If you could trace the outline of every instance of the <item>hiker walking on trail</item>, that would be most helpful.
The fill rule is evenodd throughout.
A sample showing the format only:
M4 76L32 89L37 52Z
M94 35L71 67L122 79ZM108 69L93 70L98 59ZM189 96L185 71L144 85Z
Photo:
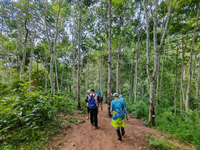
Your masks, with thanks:
M125 108L125 104L123 100L118 98L118 94L116 93L113 94L114 99L111 103L111 107L110 110L112 115L111 124L112 126L116 128L117 133L119 142L122 142L122 138L125 134L124 128L125 126L125 113L126 109ZM121 127L121 131L120 133L120 129Z
M94 89L92 89L90 94L90 98L88 103L90 111L90 117L91 125L95 125L95 128L97 129L101 128L98 126L98 120L97 116L98 112L98 98L97 94L93 93L95 92Z
M90 112L88 103L90 98L90 90L87 90L87 95L85 96L85 100L87 108L87 121L89 118L89 112Z
M101 110L103 110L102 106L103 98L101 95L101 92L99 91L97 92L99 105L101 106Z

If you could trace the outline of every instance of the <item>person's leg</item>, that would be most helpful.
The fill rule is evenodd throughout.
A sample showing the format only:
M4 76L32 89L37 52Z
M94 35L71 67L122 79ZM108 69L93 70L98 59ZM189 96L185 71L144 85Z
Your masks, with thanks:
M90 113L89 107L87 107L87 119L89 119L89 111Z
M90 119L92 126L93 124L93 109L90 109Z
M101 110L103 110L102 105L102 100L101 103Z
M94 109L94 117L95 127L99 126L98 125L98 121L97 117L98 109Z
M120 127L116 128L117 133L119 142L122 142L122 137L120 131Z
M122 134L122 138L125 134L125 132L124 127L121 127Z

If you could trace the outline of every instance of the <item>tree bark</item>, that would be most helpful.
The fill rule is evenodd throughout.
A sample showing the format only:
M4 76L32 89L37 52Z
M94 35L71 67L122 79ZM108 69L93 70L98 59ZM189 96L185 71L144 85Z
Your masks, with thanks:
M57 67L56 58L57 54L56 52L55 61L55 69L56 79L57 91L59 92L60 91L59 87L58 78Z
M86 90L88 90L89 80L89 73L90 59L90 51L89 54L87 61L87 75L86 86Z
M24 42L22 38L23 44L22 43L23 47L23 56L21 66L21 73L20 80L24 80L23 75L24 77L23 73L24 75L24 70L26 55L26 45L28 36L28 32L29 32L27 28L28 13L29 5L29 0L27 0L26 16L25 19L25 29L26 31L25 38Z
M81 26L82 12L82 6L83 0L79 1L79 23L78 38L78 67L77 80L78 94L78 109L81 109L81 97L80 93L81 95L80 86L80 78L81 66L80 62L81 64L80 60L81 62L81 51L80 53L81 45Z
M189 110L189 103L190 89L191 82L192 76L192 68L191 70L192 63L192 59L194 47L195 40L197 28L198 26L199 15L200 9L200 1L199 4L198 8L197 17L196 24L194 32L192 44L190 55L189 68L189 78L187 88L186 99L185 108L187 113Z
M107 90L108 102L108 116L111 117L110 109L111 99L111 82L112 74L111 70L112 72L111 64L112 48L112 44L111 31L111 27L112 29L111 24L111 0L107 1L109 2L109 11L108 9L109 16L109 48L108 63L108 90L107 88L108 92Z
M62 88L63 82L63 78L64 70L64 66L62 72L61 81L60 90L63 91L63 86ZM71 89L71 85L70 83L70 87ZM71 93L71 92L70 91L70 93Z
M101 47L100 54L100 91L103 96L102 83L102 48L104 47Z
M10 82L12 82L12 74L13 64L16 52L17 52L18 47L17 40L16 42L16 50L15 48L14 53L11 59L10 72Z
M138 65L139 53L141 41L140 38L140 34L142 33L138 32L138 38L137 45L136 60L135 70L134 85L134 103L138 102L137 101L137 86L138 72Z
M195 99L198 100L199 88L198 81L199 83L199 71L197 67L196 66L196 71L195 82L196 90Z
M32 66L33 61L34 47L34 36L33 38L33 42L32 40L33 44L32 42L31 55L30 63L29 70L29 92L31 92L31 80Z
M116 78L116 93L120 94L119 93L119 74L120 70L119 66L120 52L120 35L121 31L119 34L118 50L118 54L117 63Z
M46 62L47 64L47 58L45 58L45 93L47 90L47 76L48 70L47 72L47 67Z
M157 44L157 16L158 4L158 0L156 0L155 5L155 14L153 14L154 26L154 62L154 67L153 76L150 75L150 62L149 45L149 37L150 39L149 32L149 22L145 0L143 0L143 5L145 13L146 27L147 38L146 40L147 58L147 76L149 80L150 84L150 98L149 115L149 124L155 125L155 117L154 102L155 86L156 76L158 72L158 68L159 66L158 62L160 55L160 51L162 47L165 37L166 31L168 26L170 14L171 14L171 10L172 0L170 0L170 4L167 15L167 19L163 33L161 37L160 45L158 47Z
M72 36L73 52L73 69L72 73L73 83L73 98L75 101L75 94L76 96L75 89L75 55L76 51L74 41L74 36L73 27L72 29L71 25L70 23L70 28Z

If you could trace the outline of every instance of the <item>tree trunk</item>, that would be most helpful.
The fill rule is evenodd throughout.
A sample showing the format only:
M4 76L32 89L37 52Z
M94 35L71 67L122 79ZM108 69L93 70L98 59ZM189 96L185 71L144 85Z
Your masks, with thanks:
M138 72L138 61L139 57L140 43L141 43L140 38L140 34L142 34L138 32L138 38L137 45L136 60L135 70L134 85L134 103L138 102L137 101L137 86Z
M149 116L149 124L155 125L155 115L154 104L155 84L156 78L158 71L159 66L158 62L160 55L160 51L162 47L165 37L166 31L168 26L170 14L171 14L171 10L172 0L170 0L170 4L167 15L167 19L164 30L163 31L163 35L162 33L161 40L159 46L157 46L157 16L158 4L158 0L156 0L155 5L155 14L153 15L154 25L154 61L154 67L153 76L150 75L150 61L149 44L150 35L149 32L149 22L145 0L143 0L143 5L145 13L146 26L146 30L147 36L146 41L147 59L147 76L149 80L150 84L150 99Z
M178 84L177 81L178 83L177 79L178 81L177 76L177 65L178 61L177 63L178 57L178 46L177 48L176 61L176 71L175 84L174 98L174 109L175 109L174 113L176 114L176 107L177 103L176 105L177 93L177 88Z
M45 93L47 90L47 76L48 70L47 72L47 67L46 62L47 64L47 57L45 60Z
M31 92L31 80L32 66L33 61L34 47L34 38L33 36L33 41L31 51L31 56L29 70L29 92Z
M111 24L111 0L109 0L109 11L108 9L109 17L109 48L108 63L108 90L107 88L108 92L107 90L108 102L108 116L111 117L110 109L111 99L111 81L112 75L111 70L112 72L111 64L112 48L112 44L111 31L111 27L112 29Z
M81 97L80 93L81 95L80 86L80 79L81 65L80 63L81 59L81 51L80 53L81 45L81 25L82 11L82 4L83 0L79 1L79 23L78 38L78 65L77 80L78 94L78 109L81 109Z
M25 19L25 31L26 29L25 39L22 45L23 45L23 56L21 66L21 73L20 80L24 80L23 75L24 77L24 70L26 55L26 45L28 34L27 24L28 16L29 2L29 0L27 0L26 16ZM23 42L23 39L22 40Z
M190 89L192 74L192 68L191 70L192 61L194 46L194 45L196 34L197 29L198 25L199 16L200 6L200 1L199 3L197 15L196 26L194 32L192 44L190 55L189 68L189 78L187 88L186 99L185 108L187 113L189 110L189 103Z
M12 82L12 74L13 64L16 52L17 52L18 47L17 40L16 42L16 50L15 48L14 53L11 60L10 71L10 82Z
M116 93L120 94L119 93L119 74L120 70L119 66L120 52L120 35L121 31L119 34L118 50L118 54L117 63L116 78Z
M58 76L57 69L56 56L55 58L55 68L56 80L57 90L59 93L60 90L59 89ZM57 57L57 52L56 55Z
M89 54L87 61L87 75L86 86L86 90L88 90L89 80L89 73L90 59L90 51Z
M142 95L141 96L143 102L144 99L144 79L142 79Z
M73 52L73 69L72 73L73 83L73 98L75 101L75 94L76 96L75 89L75 55L76 51L74 41L74 34L73 30L71 26L71 25L70 23L70 28L72 36Z
M49 49L51 53L50 68L50 74L51 90L51 95L53 98L55 90L54 81L54 77L53 72L54 74L54 67L53 69L54 64L55 54L56 45L58 34L58 25L60 10L61 5L62 1L60 0L59 1L59 8L57 13L56 26L56 32L54 40L53 50L51 47L51 43L48 32L49 32L48 28L47 27L47 16L48 4L48 0L46 0L46 4L45 17L46 34L48 40L49 48Z
M196 71L195 82L196 90L195 99L198 100L199 88L198 81L199 83L199 71L197 67L196 66Z
M101 47L100 54L100 91L102 95L101 96L103 95L102 84L102 48L104 47Z
M158 68L157 72L158 70L157 75L157 81L156 94L156 106L158 106L159 102L159 71L160 67L158 67ZM158 62L158 66L160 66L160 57L159 55Z
M63 68L61 77L61 81L60 90L63 91L63 86L62 88L63 82L63 78L64 70L64 66ZM70 83L70 87L71 89L71 85ZM71 93L71 92L70 91L70 93Z

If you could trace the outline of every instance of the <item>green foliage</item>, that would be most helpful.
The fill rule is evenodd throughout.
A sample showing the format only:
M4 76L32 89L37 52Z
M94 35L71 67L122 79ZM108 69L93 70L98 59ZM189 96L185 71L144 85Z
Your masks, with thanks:
M140 118L144 120L145 121L149 120L148 119L148 113L149 107L148 102L143 101L139 101L135 104L129 103L127 103L127 108L128 112L129 112L134 115L138 118Z
M77 102L73 101L68 95L61 93L57 93L53 98L48 94L41 91L37 91L30 93L26 93L28 83L24 82L22 83L17 82L13 86L18 89L18 94L10 97L3 97L0 101L0 140L4 142L1 145L1 149L43 149L43 143L49 141L49 137L54 134L60 132L60 128L67 128L71 127L70 123L80 124L84 122L83 120L79 120L75 118L71 117L62 117L61 113L69 116L75 113L79 113L83 114L85 110L76 110L77 106Z
M169 143L166 139L165 141L164 137L158 138L154 138L151 136L148 135L145 137L146 139L149 143L148 148L150 148L152 150L175 150L179 148L177 147L171 143Z
M0 82L0 97L4 95L4 96L9 94L11 89L9 88L7 83L4 83Z

